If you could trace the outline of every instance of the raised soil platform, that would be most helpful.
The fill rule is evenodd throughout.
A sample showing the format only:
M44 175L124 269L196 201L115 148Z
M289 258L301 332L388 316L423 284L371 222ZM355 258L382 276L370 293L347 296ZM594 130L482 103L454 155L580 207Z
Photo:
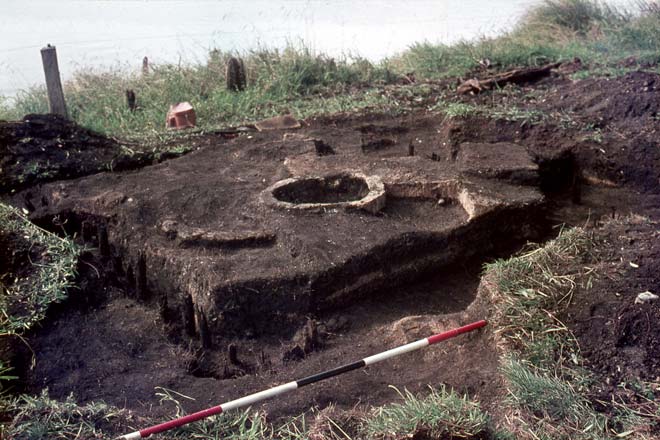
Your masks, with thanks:
M303 316L375 294L383 287L404 284L434 269L496 249L510 242L535 238L543 226L543 197L537 188L537 167L521 146L504 143L462 145L457 155L431 155L408 156L408 149L394 145L379 151L366 151L354 136L337 137L337 130L327 133L335 154L317 154L311 128L293 133L272 132L256 134L254 139L243 137L135 172L101 174L72 181L49 184L24 196L35 209L31 217L45 224L61 224L70 232L80 232L114 261L133 286L139 299L159 302L162 314L211 347L217 335L281 333L295 327Z

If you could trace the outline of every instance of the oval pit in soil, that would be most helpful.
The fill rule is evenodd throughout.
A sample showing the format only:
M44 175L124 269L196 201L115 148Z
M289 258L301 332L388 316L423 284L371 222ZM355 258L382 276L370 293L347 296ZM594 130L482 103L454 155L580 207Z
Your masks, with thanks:
M385 203L385 190L382 180L377 176L366 176L362 174L352 174L342 173L328 176L296 177L288 178L275 183L264 191L263 198L266 204L279 209L298 210L349 209L360 209L370 212L375 213L382 209Z

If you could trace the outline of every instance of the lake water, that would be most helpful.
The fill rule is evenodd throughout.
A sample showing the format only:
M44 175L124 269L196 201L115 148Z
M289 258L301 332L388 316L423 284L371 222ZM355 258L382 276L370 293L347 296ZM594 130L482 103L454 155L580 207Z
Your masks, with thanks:
M213 48L229 51L245 51L261 47L275 48L304 44L317 52L333 56L359 55L374 61L404 50L413 43L424 41L449 43L459 40L494 35L512 27L528 8L543 0L414 0L410 1L336 0L256 0L248 1L226 0L0 0L0 29L4 30L0 43L0 95L10 96L20 89L44 82L39 49L49 43L57 47L61 74L67 80L76 69L90 67L139 69L144 55L154 63L172 62L192 63L205 61L209 50Z

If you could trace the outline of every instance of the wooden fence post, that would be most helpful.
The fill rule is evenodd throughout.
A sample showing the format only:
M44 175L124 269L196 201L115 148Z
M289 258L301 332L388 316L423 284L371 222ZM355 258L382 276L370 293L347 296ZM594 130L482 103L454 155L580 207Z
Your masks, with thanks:
M48 43L47 47L42 48L41 51L42 60L45 76L48 95L50 113L58 114L66 118L68 117L63 91L60 76L57 57L56 48Z

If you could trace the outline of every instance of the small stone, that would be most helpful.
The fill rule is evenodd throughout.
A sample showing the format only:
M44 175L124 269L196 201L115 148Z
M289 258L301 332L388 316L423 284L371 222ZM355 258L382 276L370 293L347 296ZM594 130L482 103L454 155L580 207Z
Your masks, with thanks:
M439 198L437 204L441 206L446 204L446 200L443 198Z
M178 231L178 225L176 221L170 220L164 220L161 224L161 231L170 239L175 239L177 235Z
M658 299L659 297L649 291L644 291L646 292L639 293L636 298L634 302L636 304L641 304L654 301Z

